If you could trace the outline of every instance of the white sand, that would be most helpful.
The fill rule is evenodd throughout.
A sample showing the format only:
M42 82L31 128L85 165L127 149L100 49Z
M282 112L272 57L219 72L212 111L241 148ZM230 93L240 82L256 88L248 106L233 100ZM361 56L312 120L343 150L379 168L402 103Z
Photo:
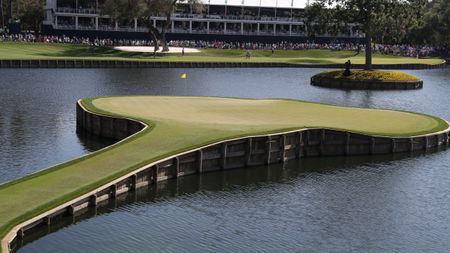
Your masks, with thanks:
M139 52L150 53L154 52L154 47L148 46L119 46L117 47L113 47L117 50L128 52ZM182 47L169 47L169 51L163 53L181 53L182 51ZM187 53L196 53L200 52L200 50L192 48L184 48L186 54ZM161 52L162 48L161 46L160 49L158 52Z

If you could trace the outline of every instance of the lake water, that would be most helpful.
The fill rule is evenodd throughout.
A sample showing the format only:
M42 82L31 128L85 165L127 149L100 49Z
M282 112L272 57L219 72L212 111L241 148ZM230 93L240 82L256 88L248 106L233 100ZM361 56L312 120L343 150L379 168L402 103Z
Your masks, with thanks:
M367 157L308 158L286 164L190 176L167 182L126 196L114 203L102 208L96 213L86 214L87 219L65 220L48 231L37 231L18 251L22 253L27 252L361 252L448 252L450 243L450 151L442 150L437 152ZM423 112L450 119L450 68L434 70L406 71L424 78L424 89L411 91L344 91L319 88L308 85L310 77L322 69L49 69L0 69L0 183L7 181L82 155L110 144L109 140L91 139L77 135L75 131L75 102L84 97L115 95L184 95L264 98L289 98L341 105L375 108L388 108ZM186 71L188 80L180 80L180 75Z

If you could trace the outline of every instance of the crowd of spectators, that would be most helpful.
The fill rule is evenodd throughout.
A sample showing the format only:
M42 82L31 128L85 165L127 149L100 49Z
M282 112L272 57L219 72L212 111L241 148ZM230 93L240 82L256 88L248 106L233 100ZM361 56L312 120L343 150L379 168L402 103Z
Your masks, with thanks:
M275 50L302 50L313 49L346 50L360 52L364 52L365 46L361 44L341 42L327 43L321 43L307 42L303 43L287 42L288 41L273 43L251 42L240 42L208 41L178 40L168 41L169 46L191 48L207 48L230 49L237 49L254 50L258 49ZM110 39L94 39L79 37L41 35L28 33L20 34L0 34L0 42L6 41L19 42L27 42L32 43L36 42L51 43L80 44L92 46L152 46L154 41L148 40ZM396 45L373 44L373 52L389 55L393 55L415 57L419 57L436 56L445 49L433 46Z
M275 50L296 50L319 49L326 49L338 51L344 50L360 52L365 52L365 45L356 43L335 42L333 43L323 43L307 42L303 43L287 42L287 41L275 43L243 42L206 41L194 41L184 40L182 41L170 41L168 45L176 47L203 48L222 48L241 49L254 50L258 49ZM389 55L393 55L413 57L421 57L434 56L443 50L443 48L431 46L423 46L405 45L401 44L397 45L393 45L373 44L372 48L373 52Z

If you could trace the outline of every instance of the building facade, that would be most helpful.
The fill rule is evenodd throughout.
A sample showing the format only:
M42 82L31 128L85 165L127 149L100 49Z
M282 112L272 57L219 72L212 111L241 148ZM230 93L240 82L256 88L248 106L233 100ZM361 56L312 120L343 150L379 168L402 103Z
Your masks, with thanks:
M205 3L200 11L187 4L180 4L174 12L169 33L178 34L221 35L262 36L306 37L308 31L303 18L304 9L293 7L293 0L290 8L271 6L246 6L244 0L241 5L215 4ZM140 20L135 19L124 22L115 22L107 15L102 12L102 7L104 0L46 0L46 17L44 24L56 31L61 30L68 31L87 31L147 33L147 28ZM156 16L151 18L154 26L161 26L165 18ZM348 33L340 37L359 37L350 29Z

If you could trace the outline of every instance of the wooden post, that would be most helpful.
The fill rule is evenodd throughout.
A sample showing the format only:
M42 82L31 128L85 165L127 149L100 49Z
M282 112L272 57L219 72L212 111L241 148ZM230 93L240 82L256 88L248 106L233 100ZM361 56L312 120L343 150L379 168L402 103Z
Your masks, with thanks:
M425 144L424 149L427 150L428 150L428 144L429 146L428 140L428 136L425 136L424 139Z
M180 162L179 161L179 157L175 157L174 159L175 171L176 169L175 177L178 178L179 174L179 166Z
M91 206L97 206L97 195L95 194L91 196L90 203Z
M203 152L200 148L200 150L198 150L197 158L198 168L198 173L201 174L203 170Z
M115 138L116 128L116 120L117 122L116 118L111 118L109 117L111 121L111 137L114 138Z
M111 188L111 195L114 199L116 197L117 193L117 184L112 184L110 188Z
M131 188L132 190L136 190L137 188L137 174L135 174L131 176Z
M348 155L350 154L350 140L351 136L350 133L346 132L345 150L345 154Z
M251 160L252 151L253 147L252 138L248 138L247 143L246 156L246 160L245 165L246 167L250 166Z
M221 149L221 167L224 171L226 169L226 165L227 151L227 143L223 143Z
M153 183L157 183L158 181L158 174L159 166L157 163L155 166L154 165L150 171L150 176L153 182Z
M310 135L310 130L306 130L306 136L304 144L306 146L305 151L305 156L308 156L308 147L309 149L310 145L311 140L310 142L311 136L310 138L311 133Z
M374 154L375 152L375 138L373 137L371 137L370 142L370 154Z
M72 205L70 205L67 207L67 211L69 215L74 215L74 206Z
M43 223L47 225L48 226L50 226L51 222L51 216L47 216L43 218Z
M270 164L271 156L271 147L272 137L270 136L267 137L266 148L266 155L267 157L266 164Z
M280 138L280 149L281 161L283 164L286 160L286 136L284 133Z
M392 148L391 152L393 153L397 152L395 151L396 149L396 139L392 138L391 141L392 139L391 145L392 143Z
M303 133L304 132L300 131L298 133L298 141L296 149L297 148L296 152L297 158L298 159L300 159L301 158L303 149L302 150L303 140Z
M19 239L23 239L25 235L24 233L24 229L22 228L17 232L17 236Z
M319 140L320 140L320 148L319 150L320 154L318 155L323 156L325 152L324 153L325 138L326 130L324 129L322 129L321 132Z
M414 142L413 138L409 138L410 146L410 152L413 152L414 150Z

